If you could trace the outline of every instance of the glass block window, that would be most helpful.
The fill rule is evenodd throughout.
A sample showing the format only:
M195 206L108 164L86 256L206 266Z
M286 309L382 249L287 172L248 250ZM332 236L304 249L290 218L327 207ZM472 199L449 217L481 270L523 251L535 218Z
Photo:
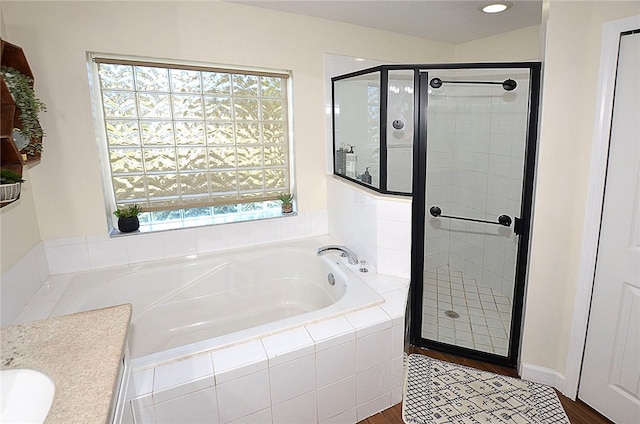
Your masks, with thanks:
M291 189L289 154L288 74L283 72L241 70L183 64L149 62L93 55L92 60L97 104L102 120L111 185L116 207L133 203L139 204L145 211L169 217L207 214L227 205L267 204Z

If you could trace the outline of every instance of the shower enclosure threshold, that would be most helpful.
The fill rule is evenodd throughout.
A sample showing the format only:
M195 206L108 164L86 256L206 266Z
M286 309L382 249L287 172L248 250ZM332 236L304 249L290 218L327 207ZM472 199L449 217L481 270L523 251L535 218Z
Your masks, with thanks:
M424 294L422 324L423 338L498 355L507 355L512 306L510 298L499 293L448 265L426 270L424 274Z

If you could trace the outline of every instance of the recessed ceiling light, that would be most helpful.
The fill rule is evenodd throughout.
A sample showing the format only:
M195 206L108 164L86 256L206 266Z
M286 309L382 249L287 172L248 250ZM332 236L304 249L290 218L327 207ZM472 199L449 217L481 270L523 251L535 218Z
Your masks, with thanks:
M506 2L501 2L497 3L494 3L486 5L480 8L481 11L485 13L491 13L489 14L502 12L512 7L512 3Z

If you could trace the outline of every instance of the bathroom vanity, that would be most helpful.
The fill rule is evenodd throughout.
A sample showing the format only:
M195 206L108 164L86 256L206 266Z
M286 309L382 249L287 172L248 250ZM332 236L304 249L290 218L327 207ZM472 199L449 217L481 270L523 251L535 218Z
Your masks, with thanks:
M55 394L44 423L107 423L118 422L122 412L117 399L125 395L128 377L125 356L127 331L130 321L132 308L130 304L125 304L16 325L0 329L1 357L1 369L26 369L35 370L49 377L55 385Z

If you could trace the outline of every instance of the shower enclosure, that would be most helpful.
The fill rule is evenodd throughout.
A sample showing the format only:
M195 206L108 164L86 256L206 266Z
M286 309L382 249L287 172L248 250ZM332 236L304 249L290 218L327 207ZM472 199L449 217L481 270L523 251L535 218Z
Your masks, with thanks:
M413 195L410 333L412 344L502 364L515 365L519 348L533 184L540 74L540 64L536 62L514 63L380 66L333 79L334 117L334 173L380 193Z

